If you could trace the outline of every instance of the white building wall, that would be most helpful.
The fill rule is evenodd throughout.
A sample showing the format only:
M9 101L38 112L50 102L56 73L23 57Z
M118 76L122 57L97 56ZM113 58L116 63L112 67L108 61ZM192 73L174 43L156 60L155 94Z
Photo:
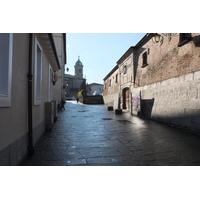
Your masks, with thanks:
M28 78L27 78L29 63L29 34L21 34L17 33L13 35L13 51L12 64L11 97L11 105L6 107L0 107L0 165L18 165L20 162L28 152ZM41 98L37 105L34 102L35 95L34 92L36 80L34 70L35 72L35 48L36 36L37 35L33 34L32 70L33 78L32 84L33 94L33 107L32 105L33 113L33 143L34 145L39 138L45 131L45 102L49 101L50 88L51 88L49 84L53 82L50 81L49 65L50 65L45 53L44 49L42 49L42 59Z
M56 72L58 76L58 80L54 86L53 87L53 100L55 100L59 103L63 97L64 99L65 97L65 89L63 88L64 82L64 72L65 68L64 57L63 40L63 34L61 33L54 33L53 35L56 48L61 69L57 72Z

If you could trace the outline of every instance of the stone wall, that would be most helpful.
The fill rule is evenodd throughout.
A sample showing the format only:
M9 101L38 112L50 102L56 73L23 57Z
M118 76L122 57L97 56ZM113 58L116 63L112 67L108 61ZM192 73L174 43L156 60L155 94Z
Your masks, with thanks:
M154 44L151 39L150 39L140 46L135 53L134 72L135 81L132 91L134 93L139 93L141 90L141 115L145 117L150 118L193 130L200 130L200 126L198 122L200 118L199 88L200 84L200 48L198 47L193 39L181 46L179 46L179 34L170 39L164 36L161 44ZM147 52L147 65L143 67L142 65L144 52ZM200 34L191 34L194 39Z
M113 106L114 109L117 109L119 105L118 106L119 93L113 93L115 94L103 96L104 102L107 106Z
M97 95L93 96L84 96L79 98L79 101L84 104L104 104L103 96L101 95Z
M167 37L163 37L163 44L154 44L151 39L144 44L139 47L135 53L134 73L135 79L135 83L134 87L138 87L169 79L200 70L200 48L196 46L195 42L192 40L184 45L178 48L179 40L179 35L172 37L170 42ZM142 68L143 57L143 53L147 52L147 62L149 64ZM197 37L198 34L192 34L193 38Z
M194 130L200 131L200 67L200 33L191 33L191 37L185 41L181 41L182 35L180 34L175 34L172 38L161 33L161 40L158 44L153 43L151 39L153 34L148 34L135 46L130 48L120 59L117 63L118 65L118 70L116 67L108 74L104 80L104 102L109 106L113 106L116 110L119 100L119 94L122 97L121 102L123 102L122 92L123 88L129 88L130 95L129 104L129 112L132 114L138 114L144 117L153 119L178 126ZM119 83L111 84L113 79L116 75L117 72L119 75ZM124 66L128 67L127 75L123 73ZM128 52L133 52L133 58L129 57Z
M119 95L120 89L120 75L119 70L117 65L107 76L104 80L104 86L103 95L104 103L108 106L113 106L116 110L118 106L118 100L117 100Z
M196 131L200 130L200 122L199 124L200 118L200 71L197 71L177 77L159 82L151 84L135 89L133 90L136 92L141 92L142 101L149 100L153 99L153 106L151 112L151 116L148 117L156 120L175 125L176 126L186 128L191 130ZM144 116L144 109L145 108L141 108Z

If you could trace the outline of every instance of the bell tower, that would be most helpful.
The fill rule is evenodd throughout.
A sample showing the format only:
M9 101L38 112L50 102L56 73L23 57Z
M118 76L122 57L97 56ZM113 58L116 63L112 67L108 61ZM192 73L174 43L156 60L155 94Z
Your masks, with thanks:
M80 60L80 56L78 56L78 60L75 64L74 69L75 67L75 77L79 78L83 78L83 65L81 61Z

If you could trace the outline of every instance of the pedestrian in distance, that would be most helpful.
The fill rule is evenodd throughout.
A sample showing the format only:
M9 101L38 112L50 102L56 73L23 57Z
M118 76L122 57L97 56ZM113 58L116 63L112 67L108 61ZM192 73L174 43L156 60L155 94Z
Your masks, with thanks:
M65 105L64 107L65 103L66 103L64 98L62 98L61 103L61 110L64 109L65 111Z
M79 102L79 98L77 96L77 104Z

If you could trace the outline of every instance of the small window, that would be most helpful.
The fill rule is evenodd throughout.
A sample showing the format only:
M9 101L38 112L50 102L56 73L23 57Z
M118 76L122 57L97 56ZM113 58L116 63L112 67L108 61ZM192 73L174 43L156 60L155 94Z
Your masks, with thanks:
M144 67L148 65L147 60L147 52L146 52L142 54L142 67Z
M10 107L11 105L11 91L12 73L12 60L13 42L13 34L5 33L1 33L0 36L0 107Z
M180 33L179 40L179 44L178 45L179 47L182 46L187 43L191 41L192 40L191 33Z
M111 86L111 80L110 78L109 86Z
M118 74L116 74L116 81L115 81L117 84L118 80Z
M41 94L42 78L42 51L40 46L36 38L35 45L35 77L34 81L35 79L35 83L34 87L35 85L34 96L34 105L40 105L41 98Z
M127 73L127 66L124 66L124 75L128 74Z

